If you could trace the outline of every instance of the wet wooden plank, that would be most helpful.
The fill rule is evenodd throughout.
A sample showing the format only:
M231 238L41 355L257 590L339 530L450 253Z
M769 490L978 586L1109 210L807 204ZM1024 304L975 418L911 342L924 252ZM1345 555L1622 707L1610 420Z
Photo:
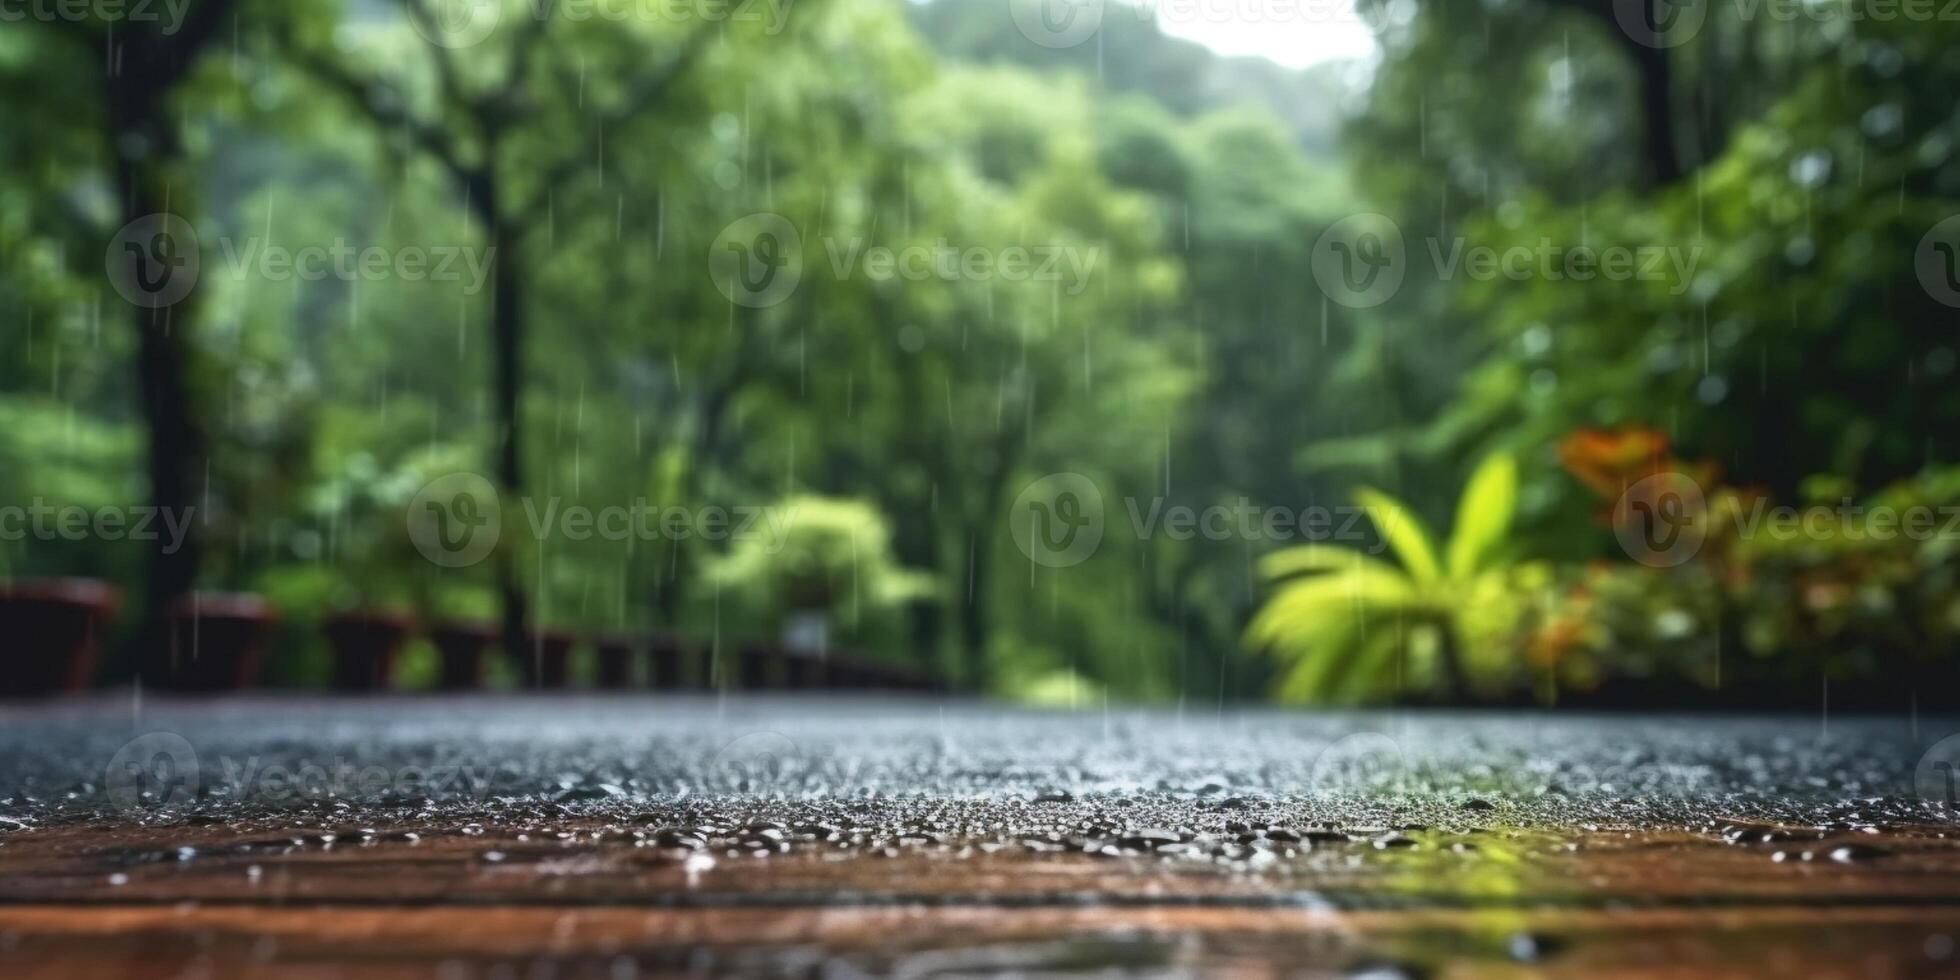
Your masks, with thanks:
M1960 826L1913 781L1929 743L1960 727L1954 722L1600 719L1510 715L1240 713L1199 722L1168 714L1062 715L979 705L566 697L103 702L0 708L0 958L9 976L436 976L831 975L1081 971L1242 976L1516 976L1944 976L1960 971ZM128 758L155 761L160 736L180 749L156 785L197 790L164 800L116 792ZM463 764L480 767L469 792L402 789L402 776ZM298 794L266 773L341 772L391 775L378 791L337 780Z
M1380 966L1445 977L1511 976L1525 971L1546 976L1781 976L1881 978L1951 975L1952 964L1926 952L1956 927L1951 908L1833 909L1771 906L1715 911L1676 909L1526 911L1494 922L1487 912L1452 910L1352 912L1165 907L1148 908L1006 909L991 906L659 909L504 906L480 908L292 908L169 906L107 907L15 906L0 910L9 974L14 977L332 975L355 969L376 975L523 975L548 962L558 976L660 975L700 970L800 974L822 967L880 972L1107 967L1251 976L1338 975ZM1530 936L1532 954L1520 958L1518 936Z
M1411 846L1382 849L1364 841L1282 849L1256 869L1175 855L1046 853L1019 846L915 842L868 851L810 845L777 852L649 847L626 825L573 819L547 834L438 823L243 833L221 826L144 828L95 823L12 836L0 851L0 936L18 976L55 976L97 971L151 975L331 974L344 966L404 975L487 975L549 961L557 975L686 972L796 973L832 970L1047 969L1071 964L1264 976L1343 973L1386 963L1413 975L1482 976L1527 968L1550 976L1758 974L1784 962L1783 975L1870 977L1939 975L1960 932L1960 845L1939 826L1761 842L1760 835L1636 831L1411 831ZM1861 857L1837 861L1831 852L1852 845Z

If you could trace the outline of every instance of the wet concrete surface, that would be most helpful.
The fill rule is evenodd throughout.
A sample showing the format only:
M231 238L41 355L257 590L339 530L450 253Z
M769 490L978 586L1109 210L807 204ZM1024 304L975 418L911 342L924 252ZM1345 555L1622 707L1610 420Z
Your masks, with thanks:
M912 974L1033 973L1458 976L1515 974L1943 976L1960 972L1960 825L1919 764L1960 720L1269 712L1044 712L953 702L612 697L157 700L125 697L0 709L0 956L22 974L333 975L353 968L406 975Z

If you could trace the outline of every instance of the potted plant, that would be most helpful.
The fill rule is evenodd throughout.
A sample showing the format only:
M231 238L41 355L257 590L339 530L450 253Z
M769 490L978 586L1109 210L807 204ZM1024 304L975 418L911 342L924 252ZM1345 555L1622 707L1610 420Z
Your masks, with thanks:
M576 635L567 632L549 629L539 629L528 635L525 648L514 653L527 687L542 689L563 689L569 684L571 652L576 643Z
M673 691L703 689L707 687L708 667L699 649L677 635L657 632L648 639L650 670L649 684L656 690Z
M640 636L630 632L617 632L599 635L594 641L598 671L597 683L600 688L611 690L625 689L632 686L633 662L642 648Z
M273 606L257 595L245 593L202 592L185 595L173 602L167 611L168 637L165 648L148 651L144 675L147 683L165 690L206 693L237 690L253 685L258 680L265 638L279 618Z
M84 690L93 677L102 631L119 604L117 590L100 581L73 578L20 581L0 584L0 635L4 635L14 654L5 671L0 671L0 696L21 697Z
M709 576L727 597L755 621L776 624L774 643L752 640L740 647L737 676L744 688L781 686L812 687L826 684L831 649L840 643L863 647L891 641L904 606L933 596L931 578L902 566L892 552L890 528L875 506L858 500L797 496L775 505L786 517L768 522L772 532L743 538L709 567Z
M738 650L738 687L743 690L767 690L780 686L783 651L775 645L764 641L750 641L741 645Z
M497 624L485 621L442 621L429 628L429 637L439 656L439 685L444 690L455 691L476 689L482 686L486 650L501 640L501 632Z
M398 656L418 619L445 624L431 634L443 659L443 683L475 685L484 641L472 635L471 619L451 619L455 596L468 592L477 575L472 567L443 564L417 537L418 498L468 469L467 459L456 447L438 446L384 466L366 453L351 454L315 491L314 507L323 520L336 520L344 530L339 560L347 575L327 604L333 611L322 622L331 649L333 686L341 690L379 690L390 686Z
M384 611L350 611L332 615L324 622L322 630L328 641L333 655L332 682L334 688L343 691L373 691L387 689L392 676L395 660L410 631L408 617Z
M865 690L874 686L871 668L858 658L848 654L832 655L826 664L824 687L833 690Z

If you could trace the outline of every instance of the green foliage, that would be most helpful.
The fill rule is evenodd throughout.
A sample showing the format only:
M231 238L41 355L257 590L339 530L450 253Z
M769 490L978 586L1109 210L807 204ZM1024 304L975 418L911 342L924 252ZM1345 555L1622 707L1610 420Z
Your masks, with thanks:
M846 638L863 639L880 627L890 628L897 612L910 603L941 601L935 583L927 573L902 567L892 550L891 531L882 513L863 501L796 495L769 506L757 524L738 536L731 548L706 568L707 581L729 604L756 617L747 622L780 623L787 610L811 609L829 612Z
M1436 540L1407 506L1388 494L1364 488L1355 494L1400 568L1353 549L1315 544L1284 549L1263 558L1259 569L1275 590L1247 627L1247 643L1292 663L1276 694L1289 702L1372 700L1447 686L1460 698L1466 678L1484 692L1501 687L1508 665L1465 650L1490 651L1492 641L1515 631L1522 612L1512 595L1523 577L1536 572L1512 563L1504 548L1515 505L1516 462L1500 454L1485 460L1472 476L1459 504L1457 523L1440 559Z
M36 516L35 509L98 512L109 509L126 522L134 522L130 511L142 501L140 487L131 477L140 451L140 438L133 425L110 423L47 397L0 396L0 501L17 510L0 541L0 576L92 575L116 579L134 573L142 545L132 541L103 541L57 533L62 526L54 516Z
M1856 493L1943 500L1960 401L1950 315L1918 283L1912 256L1930 224L1960 209L1952 25L1847 20L1772 26L1723 9L1668 59L1686 180L1658 184L1639 117L1643 63L1593 5L1518 0L1467 5L1363 3L1384 43L1372 75L1335 64L1302 72L1213 54L1114 9L1096 43L1057 51L1027 42L1001 3L812 0L773 30L740 18L712 28L656 14L532 22L532 4L508 1L502 31L444 61L391 4L244 0L232 33L166 96L180 145L157 168L205 245L185 370L212 450L199 464L203 587L263 591L288 613L279 679L310 683L324 674L310 625L334 610L380 605L429 617L494 618L497 564L507 562L537 623L554 627L768 634L795 604L827 606L849 640L986 689L1054 704L1169 697L1364 701L1438 691L1555 693L1627 677L1712 679L1710 649L1747 649L1764 676L1855 675L1951 647L1956 593L1951 546L1736 539L1679 572L1521 562L1614 556L1591 497L1553 467L1552 446L1577 426L1659 426L1738 484L1790 501ZM117 212L114 163L86 34L27 24L0 37L0 301L10 358L0 365L0 502L127 506L142 501L144 399L130 368L143 336L98 273ZM513 248L530 326L519 364L526 493L506 499L498 563L441 570L413 551L401 510L435 476L493 472L504 419L492 401L488 282L275 276L245 259L273 248ZM1300 508L1351 497L1374 518L1374 553L1310 544L1259 558L1244 541L1110 533L1089 561L1053 570L1019 553L1006 518L1021 487L1058 471L1086 474L1124 506ZM1534 248L1544 242L1692 255L1678 278L1571 281L1432 275L1432 248ZM1310 275L1320 233L1359 210L1389 214L1404 232L1410 275L1388 304L1354 311L1321 294ZM731 303L701 267L730 223L760 211L783 216L801 238L802 282L783 302L758 310ZM640 504L664 510L794 509L783 546L662 535L606 540L534 518ZM1079 264L1079 280L869 276L846 256L941 247L1051 249ZM87 573L135 585L143 555L124 544L0 541L0 575ZM692 51L657 97L618 117L651 67ZM486 223L482 180L522 206ZM1423 525L1455 508L1447 541Z
M1960 638L1960 531L1951 526L1960 509L1960 467L1935 467L1895 483L1861 501L1842 491L1795 506L1795 518L1779 520L1767 499L1725 498L1714 559L1738 618L1742 641L1753 655L1774 661L1759 672L1856 678L1951 657Z

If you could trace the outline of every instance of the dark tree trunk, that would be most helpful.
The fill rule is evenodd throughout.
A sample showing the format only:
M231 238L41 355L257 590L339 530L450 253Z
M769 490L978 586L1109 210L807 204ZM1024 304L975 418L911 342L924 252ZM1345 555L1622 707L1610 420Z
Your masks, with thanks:
M899 532L894 546L903 567L939 571L942 567L939 531L930 508L915 500L897 502ZM933 670L944 669L941 663L945 620L940 598L913 600L907 607L909 634L909 659Z
M914 600L908 607L910 634L911 656L932 669L941 669L940 642L944 627L944 619L940 605L934 599ZM935 564L921 567L937 568Z
M966 687L975 693L986 693L991 678L987 657L988 635L988 609L992 559L989 536L969 527L967 536L969 551L968 570L963 593L955 598L959 614L963 680Z
M1667 51L1635 43L1623 45L1630 53L1638 79L1638 93L1646 152L1646 169L1653 186L1664 187L1678 182L1686 174L1676 128L1673 101L1673 71Z
M1470 704L1469 687L1465 668L1462 659L1461 641L1455 624L1447 618L1437 623L1439 642L1438 655L1444 675L1447 701L1455 707Z
M522 230L509 227L499 215L494 182L486 179L479 188L481 206L489 216L492 255L488 258L493 280L492 321L493 396L498 436L497 471L501 491L509 497L504 506L522 506L518 498L524 487L521 441L520 397L523 329L523 264L518 250ZM513 547L507 546L499 550L498 571L502 596L504 647L509 654L520 659L539 656L526 641L527 602L518 579Z
M1551 4L1576 10L1592 16L1623 51L1636 78L1636 91L1643 149L1642 169L1651 187L1663 187L1679 181L1687 172L1675 126L1673 67L1669 48L1660 47L1664 40L1656 34L1638 38L1621 19L1618 0L1546 0Z
M148 437L146 460L150 505L165 513L188 516L184 538L174 550L158 542L146 557L145 592L136 663L170 643L169 608L172 601L194 589L202 555L202 541L198 529L203 517L195 511L208 454L205 435L198 425L189 383L190 340L196 289L178 302L154 308L137 305L129 316L137 337L136 384ZM165 212L169 198L160 170L175 154L174 143L147 75L131 70L106 80L106 136L114 162L123 225Z

